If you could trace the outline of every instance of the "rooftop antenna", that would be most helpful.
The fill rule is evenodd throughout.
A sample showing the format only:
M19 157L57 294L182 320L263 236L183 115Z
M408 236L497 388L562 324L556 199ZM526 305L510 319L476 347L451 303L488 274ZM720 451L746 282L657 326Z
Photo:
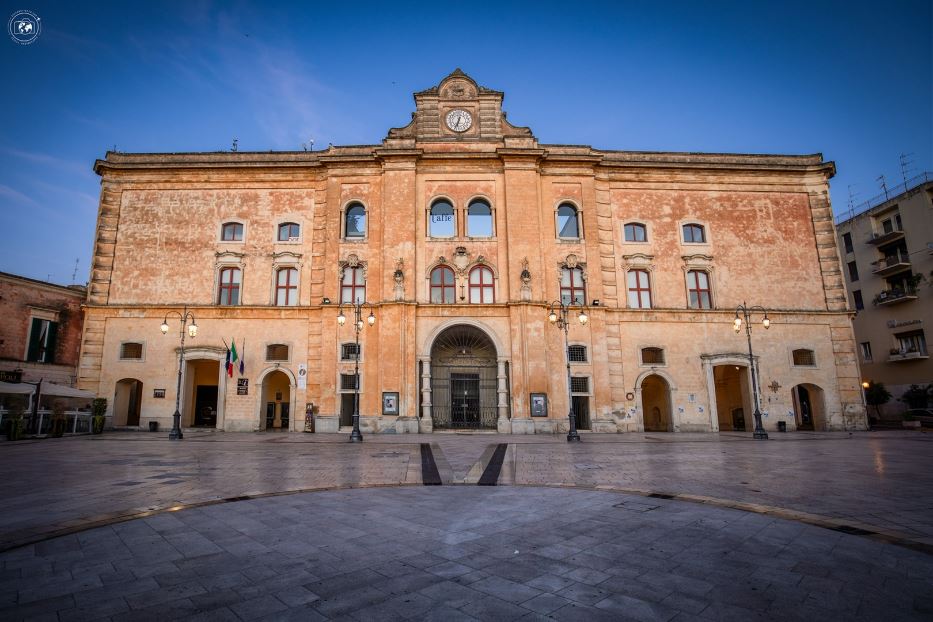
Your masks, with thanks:
M72 284L75 284L76 276L78 268L79 262L79 258L76 258L75 262L75 266L72 277Z
M850 214L854 216L855 210L855 202L857 193L853 191L855 184L849 184L847 190L848 188L848 206Z
M912 153L905 154L901 153L899 159L900 165L903 181L904 181L905 191L907 190L908 180L908 175L911 169L912 160L908 157L914 154Z
M879 184L883 191L886 201L888 198L888 190L886 184L885 176L882 173L876 180Z
M236 138L234 138L232 144L232 149L230 149L234 152L237 152L238 148L238 139Z

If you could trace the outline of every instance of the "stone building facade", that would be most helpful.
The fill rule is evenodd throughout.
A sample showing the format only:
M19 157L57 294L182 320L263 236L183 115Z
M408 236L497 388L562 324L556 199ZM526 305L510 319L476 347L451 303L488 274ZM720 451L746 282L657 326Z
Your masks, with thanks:
M169 420L174 407L180 322L169 314L170 333L158 330L167 314L190 310L200 330L187 344L181 400L183 423L236 431L305 427L305 411L312 410L316 432L336 431L351 422L358 364L362 430L396 433L482 427L512 433L566 432L571 402L581 428L601 432L750 430L753 404L745 336L732 332L735 309L741 302L766 307L772 326L752 332L766 428L854 429L865 424L851 321L835 241L827 183L835 168L818 155L792 156L631 152L539 143L529 128L511 125L502 109L503 93L483 87L458 70L414 96L416 109L408 126L390 130L381 145L330 147L325 151L252 153L109 154L95 164L102 188L78 383L112 400L116 425ZM568 338L548 318L552 302L583 302L588 323L577 322L581 307L570 308ZM357 350L353 312L340 302L365 300ZM235 342L240 360L225 374L227 347Z

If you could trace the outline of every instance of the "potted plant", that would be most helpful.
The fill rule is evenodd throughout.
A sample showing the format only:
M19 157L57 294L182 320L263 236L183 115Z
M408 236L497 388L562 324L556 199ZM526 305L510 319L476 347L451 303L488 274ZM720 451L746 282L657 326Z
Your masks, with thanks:
M5 430L6 430L7 440L14 441L22 439L24 431L24 417L22 409L16 409L8 412L4 418Z
M52 414L50 432L50 437L59 438L63 436L67 427L67 418L65 414L65 407L63 402L57 399L52 406Z
M865 395L866 403L871 406L875 406L877 419L881 419L881 414L880 407L891 399L892 395L881 382L870 382L868 387L865 390Z
M107 406L107 398L95 398L92 403L92 423L91 430L92 434L101 434L103 430L105 421L105 417Z

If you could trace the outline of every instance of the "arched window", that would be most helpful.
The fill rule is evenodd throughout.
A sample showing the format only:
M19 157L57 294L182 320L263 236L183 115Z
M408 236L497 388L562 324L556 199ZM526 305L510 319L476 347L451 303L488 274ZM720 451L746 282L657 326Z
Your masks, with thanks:
M647 238L646 225L639 223L628 223L624 225L624 240L627 242L646 242Z
M576 207L569 203L565 203L560 205L557 211L557 233L559 238L576 239L580 238L579 231L579 216Z
M689 298L688 304L689 308L698 309L711 309L711 292L709 284L709 276L707 272L699 270L690 270L686 274Z
M218 305L227 306L239 305L240 299L241 269L233 267L221 268L219 276Z
M485 266L476 266L470 272L469 277L470 303L484 303L482 304L494 303L494 284L493 273L491 269Z
M706 241L705 230L703 225L693 223L683 225L683 239L684 243L705 243Z
M651 300L650 279L648 271L644 270L630 270L627 274L628 296L628 304L630 308L651 308L652 304Z
M354 202L347 206L345 214L345 238L361 238L365 236L366 228L366 212L364 206L358 202Z
M280 268L276 274L275 301L276 306L290 306L297 305L298 299L298 270L295 268Z
M431 206L430 215L430 226L429 233L430 237L454 237L456 234L456 226L453 206L447 200L438 200Z
M243 226L241 223L233 222L227 222L222 225L221 236L221 241L243 241Z
M455 282L453 270L447 266L442 265L436 267L431 271L430 286L430 303L445 304L455 303Z
M561 285L560 290L561 302L566 305L573 303L585 305L586 301L585 285L581 268L568 268L564 267L561 272Z
M364 302L366 298L365 284L365 280L362 266L356 267L346 267L343 272L341 288L341 302L350 303L355 303Z
M298 240L300 233L300 228L297 223L287 222L288 223L283 223L278 226L278 231L277 240L281 242L294 241Z
M484 200L473 200L468 207L467 224L467 235L470 237L493 237L493 229L492 212L490 206Z

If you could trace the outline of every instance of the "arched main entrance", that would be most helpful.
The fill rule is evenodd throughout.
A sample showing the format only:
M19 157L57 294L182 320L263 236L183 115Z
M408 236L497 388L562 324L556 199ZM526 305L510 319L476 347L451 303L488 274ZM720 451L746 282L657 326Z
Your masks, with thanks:
M497 429L498 414L498 381L496 348L490 338L481 329L468 325L456 325L443 330L435 339L431 351L431 416L434 429Z
M277 429L289 429L291 414L290 410L291 402L291 379L283 371L277 370L269 373L262 379L262 413L260 421L260 429L270 430Z
M793 387L792 391L795 414L795 422L798 430L820 430L825 429L823 391L819 386L807 383L802 383Z
M140 425L140 419L143 383L139 379L129 378L119 380L116 384L113 406L113 421L115 426L136 426Z
M668 432L673 431L673 424L671 415L670 386L664 378L655 373L644 378L641 384L642 410L645 431Z

